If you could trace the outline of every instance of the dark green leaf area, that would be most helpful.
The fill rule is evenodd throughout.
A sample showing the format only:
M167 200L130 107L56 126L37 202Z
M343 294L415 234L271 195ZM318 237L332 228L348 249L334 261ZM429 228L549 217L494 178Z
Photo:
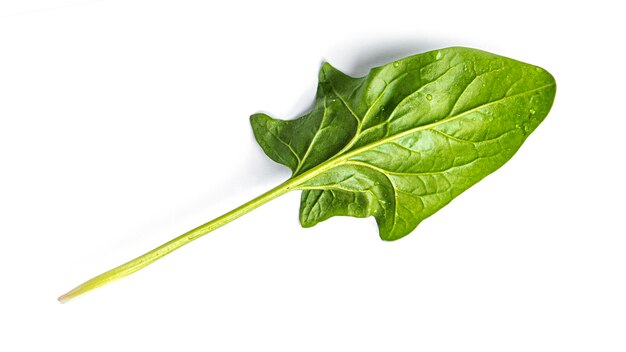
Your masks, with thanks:
M251 122L255 136L265 153L273 160L287 166L293 171L293 175L299 174L327 160L339 152L354 135L357 128L357 123L346 106L335 93L328 82L323 81L324 69L320 73L320 82L318 86L316 102L312 111L297 119L285 121L272 118L265 114L256 114L251 116Z
M547 115L554 99L556 87L553 77L541 68L479 50L464 48L449 48L413 56L373 69L366 77L352 78L325 64L321 68L316 105L311 112L296 120L281 121L260 113L252 117L253 130L258 141L270 158L291 168L294 176L307 176L299 188L304 190L301 199L300 218L303 226L308 227L334 216L375 217L382 239L395 240L408 234L422 221L450 202L455 197L501 166L514 155L527 137Z

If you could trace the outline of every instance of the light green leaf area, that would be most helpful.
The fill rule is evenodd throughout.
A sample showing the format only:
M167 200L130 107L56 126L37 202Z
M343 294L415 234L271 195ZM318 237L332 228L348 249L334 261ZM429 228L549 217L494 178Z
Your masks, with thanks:
M306 228L334 216L375 217L383 240L395 240L407 235L422 221L450 202L454 198L508 161L549 112L555 96L556 86L554 78L541 68L497 55L474 49L455 47L412 56L371 70L365 77L353 78L324 63L320 71L316 102L311 112L294 120L283 121L261 114L252 115L251 122L256 139L270 158L290 168L294 178L299 176L304 180L296 189L303 189L300 211L301 224Z

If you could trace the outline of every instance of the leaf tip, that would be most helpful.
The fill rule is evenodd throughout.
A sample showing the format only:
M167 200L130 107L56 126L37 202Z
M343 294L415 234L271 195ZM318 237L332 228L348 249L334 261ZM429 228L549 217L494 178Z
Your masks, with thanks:
M250 116L250 123L254 133L255 133L255 137L259 132L261 128L262 129L266 128L268 121L272 119L266 114L264 113L256 113Z
M392 242L400 239L404 237L409 234L396 235L388 233L379 232L380 239L386 242Z
M321 82L328 82L339 75L339 77L343 76L343 73L326 61L323 61L319 72L318 79Z
M267 117L267 115L263 113L255 113L250 116L250 121L252 124L262 121L260 120Z
M303 217L301 213L300 220L299 218L301 227L306 228L310 228L317 224L315 223L317 222L311 221Z

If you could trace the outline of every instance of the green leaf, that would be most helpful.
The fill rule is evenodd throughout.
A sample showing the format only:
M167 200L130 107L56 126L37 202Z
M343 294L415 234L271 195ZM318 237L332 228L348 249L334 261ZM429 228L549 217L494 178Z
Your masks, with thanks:
M450 202L454 198L508 161L548 113L553 102L556 89L554 78L541 68L479 50L464 48L448 48L409 57L371 70L367 77L351 78L326 63L321 67L315 107L308 114L291 121L276 120L264 114L252 115L251 122L256 139L270 158L289 167L293 172L292 179L302 175L310 175L295 188L303 190L300 209L301 224L306 228L334 216L375 217L382 240L395 240L407 235L422 221Z
M187 244L255 209L263 204L292 190L303 190L300 209L300 219L303 226L309 227L334 216L375 217L382 240L395 240L408 234L424 219L436 212L465 190L501 166L512 157L527 137L547 115L553 102L556 86L553 77L541 68L478 50L465 48L449 48L409 57L371 70L367 76L359 78L347 76L326 63L321 67L315 106L311 112L294 120L286 121L274 119L264 114L256 114L251 117L252 128L259 144L271 159L290 168L294 174L287 181L242 205L140 256L83 283L59 298L63 302L129 275Z

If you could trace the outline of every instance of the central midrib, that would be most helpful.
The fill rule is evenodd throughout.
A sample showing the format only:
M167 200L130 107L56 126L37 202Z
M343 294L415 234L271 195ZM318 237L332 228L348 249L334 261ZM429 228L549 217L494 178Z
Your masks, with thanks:
M361 147L343 154L339 154L311 169L287 181L284 185L289 189L299 189L300 185L318 175L341 164L350 158L363 152L389 142L420 131L432 129L438 126L455 120L463 117L469 114L494 104L499 103L507 99L532 93L554 86L555 82L530 90L507 96L473 108L462 112L456 115L447 117L438 121L406 130Z

